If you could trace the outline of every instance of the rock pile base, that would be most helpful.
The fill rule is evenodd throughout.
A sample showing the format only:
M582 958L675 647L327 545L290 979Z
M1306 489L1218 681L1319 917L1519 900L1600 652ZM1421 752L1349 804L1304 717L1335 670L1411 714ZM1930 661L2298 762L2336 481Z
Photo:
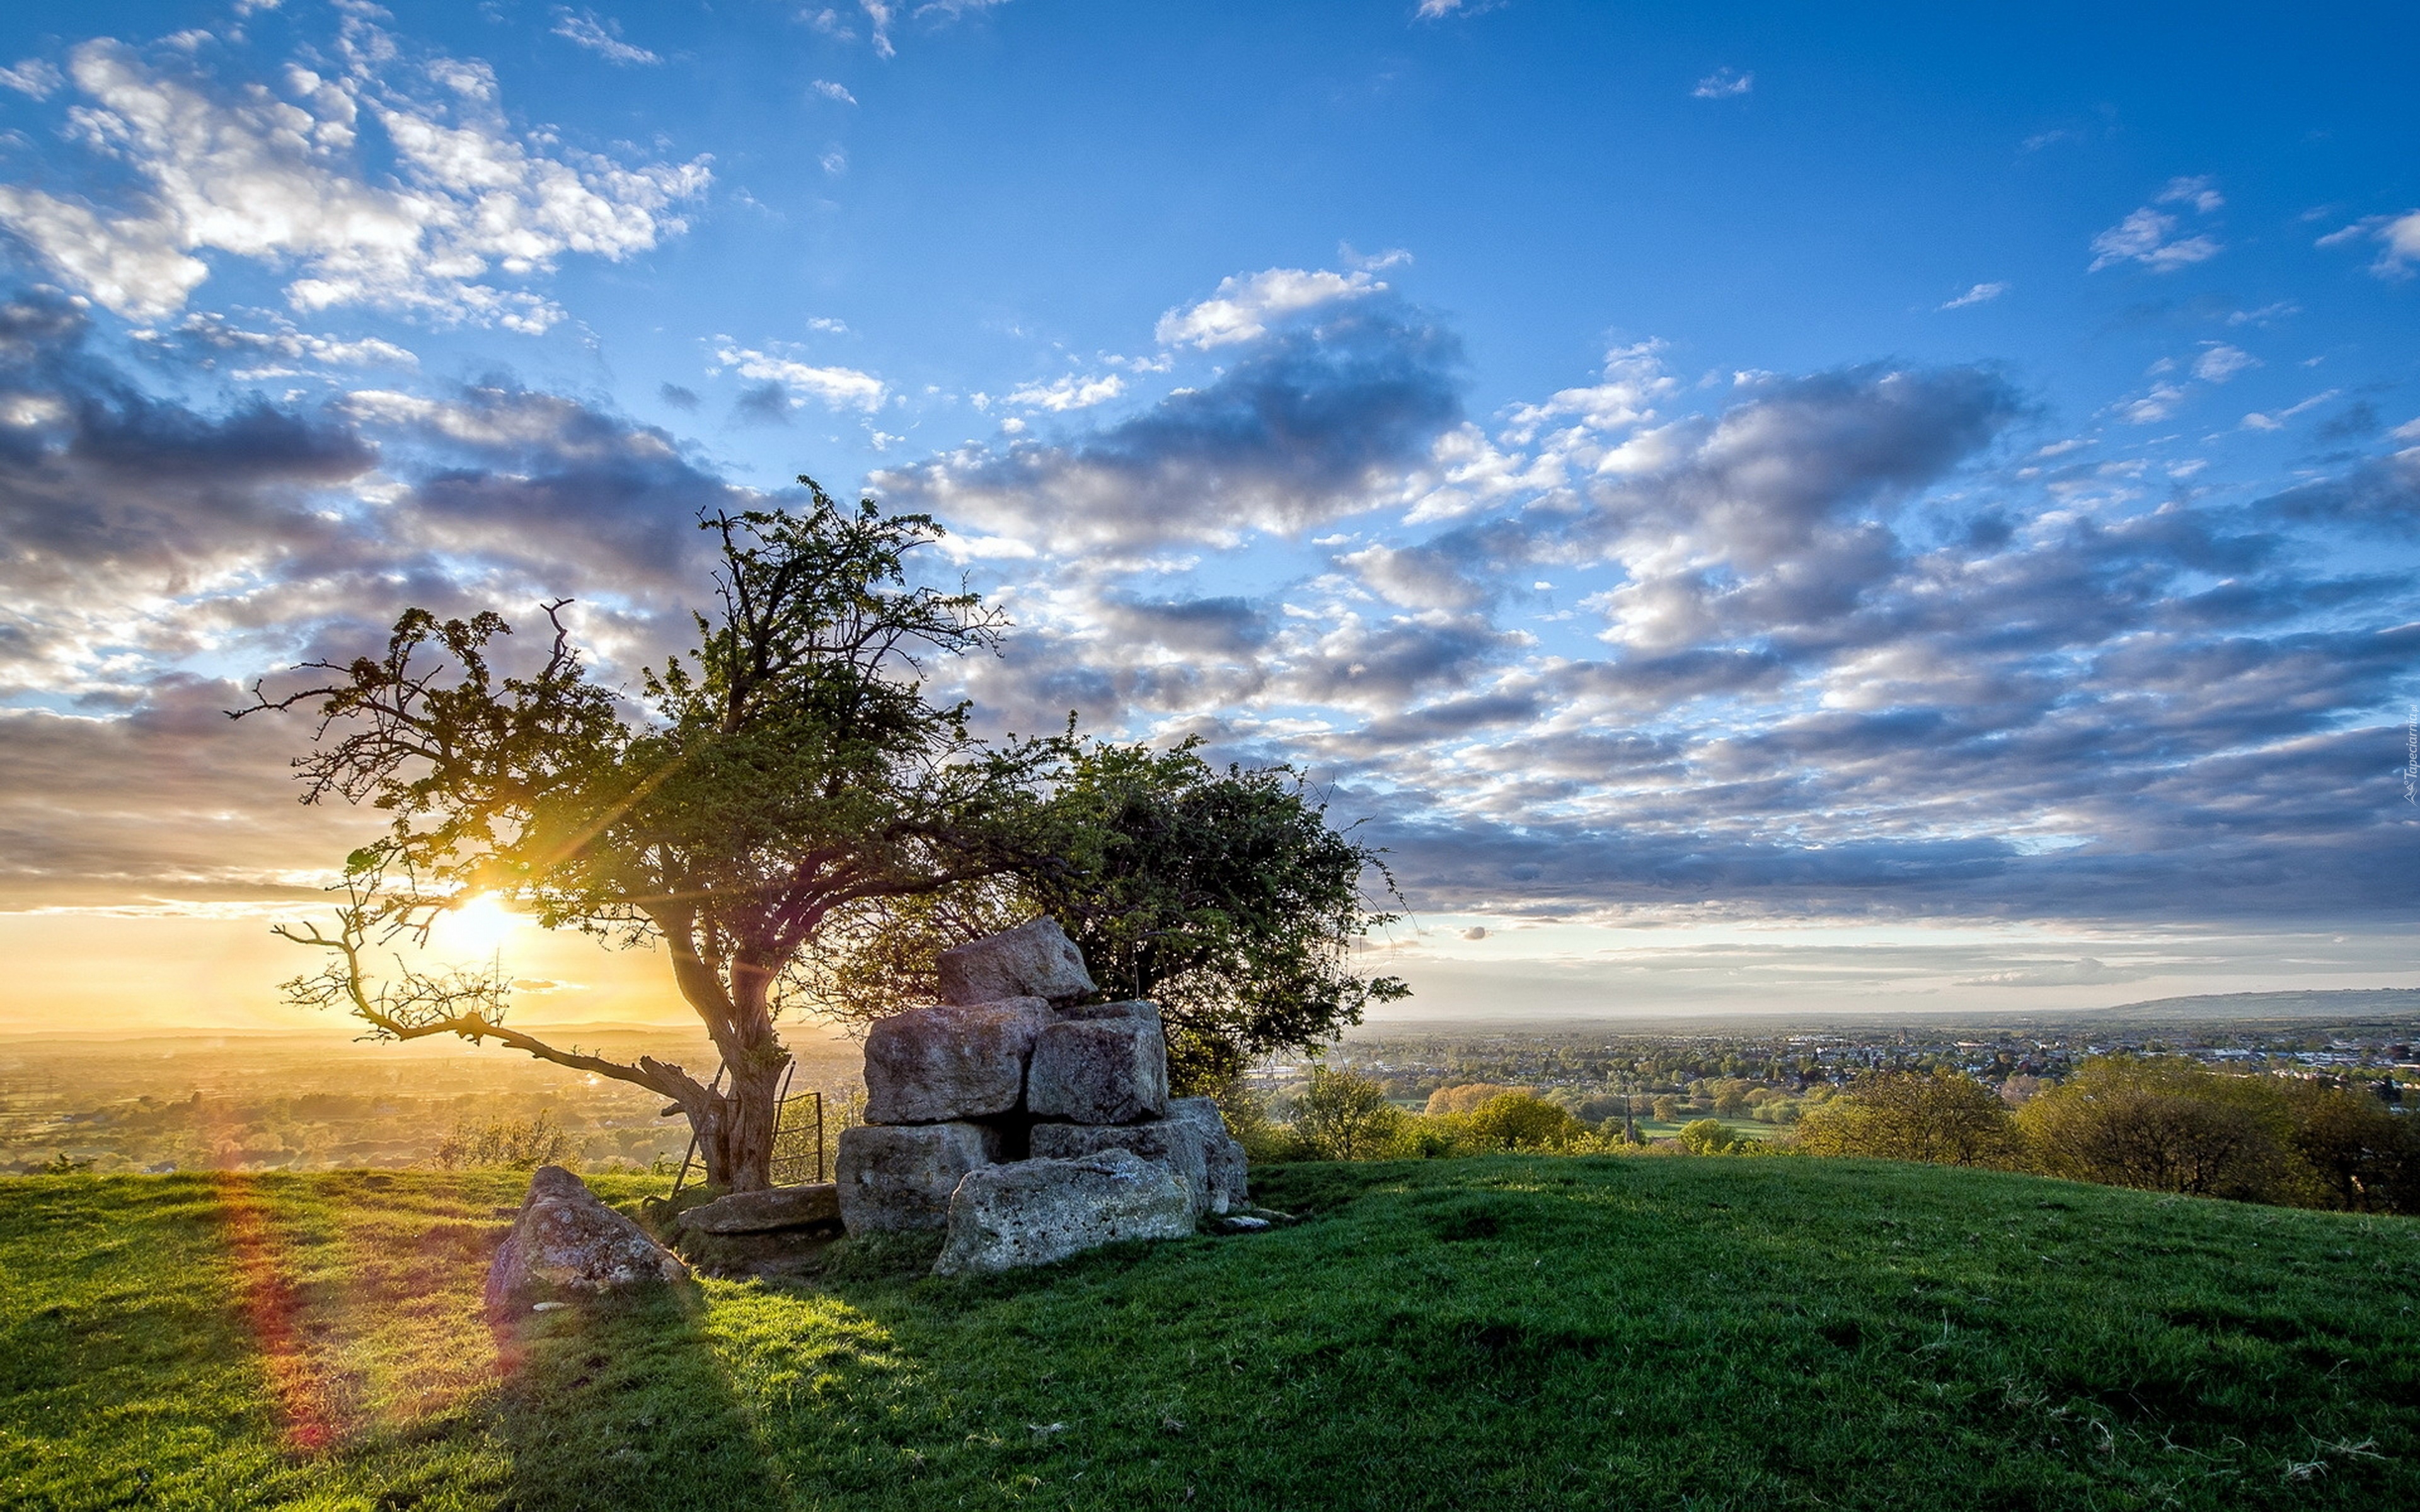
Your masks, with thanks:
M1195 1230L1192 1196L1170 1167L1121 1148L1077 1159L1034 1159L985 1167L969 1174L952 1198L947 1242L933 1270L942 1275L997 1272L1050 1263L1104 1244L1127 1240L1185 1237Z

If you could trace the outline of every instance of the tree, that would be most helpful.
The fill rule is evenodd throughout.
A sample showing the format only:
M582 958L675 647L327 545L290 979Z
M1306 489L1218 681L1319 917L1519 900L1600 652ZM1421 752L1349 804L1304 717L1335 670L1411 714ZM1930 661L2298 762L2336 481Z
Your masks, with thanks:
M1567 1109L1526 1089L1502 1090L1467 1111L1445 1115L1464 1142L1479 1148L1511 1150L1569 1149L1590 1140L1590 1130Z
M296 762L308 804L334 795L393 815L385 835L349 856L335 926L285 926L278 933L331 953L326 969L287 984L297 1001L350 1010L381 1040L453 1034L650 1088L687 1114L712 1182L743 1191L767 1185L781 1073L789 1060L776 1021L799 996L808 954L835 921L873 900L928 895L1010 870L1031 855L1032 777L1047 753L1032 743L986 748L968 733L965 705L939 706L922 692L923 657L993 648L1004 622L972 594L907 585L904 558L943 532L928 516L884 516L870 500L848 513L806 478L806 508L719 515L701 523L720 542L717 616L696 615L696 649L646 672L635 705L592 679L554 603L551 644L532 671L506 676L491 665L511 627L494 612L447 622L417 608L401 616L382 656L307 665L325 679L273 699L260 690L238 716L310 706L320 717L314 751ZM384 982L372 978L369 954L391 942L423 941L442 912L485 893L520 903L547 928L576 928L617 944L662 943L677 991L705 1025L726 1068L721 1084L648 1057L628 1064L557 1047L507 1026L502 972L402 970Z
M2296 1180L2287 1147L2292 1122L2282 1091L2268 1078L2217 1074L2185 1058L2117 1055L2086 1059L2071 1079L2028 1100L2016 1115L2034 1163L2047 1174L2164 1192L2276 1201Z
M2008 1108L1993 1090L1963 1073L1885 1072L1867 1075L1849 1092L1806 1113L1792 1139L1793 1148L1811 1154L1852 1155L1962 1165L2002 1164L2012 1157L2015 1136Z
M1295 1102L1293 1127L1296 1136L1321 1159L1343 1161L1371 1158L1386 1151L1407 1117L1386 1099L1383 1088L1374 1080L1324 1066L1314 1066Z
M1171 749L1072 739L1058 744L1046 820L1050 837L1015 874L925 896L870 900L854 911L845 949L826 957L817 984L828 1008L862 1022L931 997L937 951L1041 913L1057 917L1082 951L1094 978L1109 995L1157 1002L1168 1035L1171 1080L1182 1092L1208 1092L1233 1079L1252 1057L1277 1050L1305 1050L1361 1020L1366 1005L1408 995L1399 979L1356 971L1351 955L1365 934L1397 917L1371 906L1362 888L1366 874L1392 892L1381 854L1327 824L1326 806L1291 767L1213 767L1189 740Z
M1735 1152L1750 1142L1747 1137L1731 1130L1716 1119L1707 1118L1694 1120L1683 1126L1675 1136L1683 1149L1692 1154L1717 1155Z

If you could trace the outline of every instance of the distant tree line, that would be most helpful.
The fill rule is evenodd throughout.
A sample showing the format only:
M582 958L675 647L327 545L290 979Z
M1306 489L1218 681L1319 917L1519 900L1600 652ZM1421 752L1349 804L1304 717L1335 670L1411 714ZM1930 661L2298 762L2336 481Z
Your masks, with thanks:
M2371 1092L2315 1079L2223 1073L2182 1057L2114 1055L2086 1059L2065 1081L2012 1083L2015 1101L1962 1071L1875 1071L1838 1095L1809 1104L1789 1134L1768 1142L1745 1135L1719 1118L1695 1119L1663 1140L1643 1140L1635 1117L1608 1116L1593 1126L1566 1103L1512 1086L1480 1083L1438 1089L1418 1114L1389 1102L1380 1082L1320 1065L1292 1096L1269 1106L1231 1092L1229 1114L1257 1158L1348 1160L1439 1157L1521 1151L1598 1155L1653 1148L1686 1153L1867 1157L2011 1170L2173 1194L2366 1212L2420 1212L2420 1119L2397 1115ZM1670 1122L1677 1098L1658 1097L1647 1110Z

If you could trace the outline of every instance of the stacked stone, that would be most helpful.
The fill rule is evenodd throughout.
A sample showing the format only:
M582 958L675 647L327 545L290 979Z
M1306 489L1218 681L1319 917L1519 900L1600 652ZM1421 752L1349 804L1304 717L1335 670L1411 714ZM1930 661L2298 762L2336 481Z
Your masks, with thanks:
M1246 1161L1209 1099L1170 1099L1164 1035L1157 1008L1149 1002L1081 1003L1097 992L1079 953L1054 920L1046 918L941 954L939 964L943 1001L877 1021L865 1041L866 1122L841 1134L837 1171L841 1217L850 1232L948 1227L953 1233L939 1270L985 1270L1041 1262L1113 1239L1190 1232L1197 1216L1244 1205Z

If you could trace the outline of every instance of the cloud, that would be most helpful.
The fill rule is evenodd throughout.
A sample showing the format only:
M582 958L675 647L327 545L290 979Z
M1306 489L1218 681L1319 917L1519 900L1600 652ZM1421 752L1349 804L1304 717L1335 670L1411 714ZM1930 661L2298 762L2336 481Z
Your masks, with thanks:
M824 98L845 104L854 106L859 103L855 96L845 86L835 82L825 80L814 80L811 85L812 90Z
M2410 277L2413 264L2420 263L2420 208L2396 216L2371 217L2319 239L2317 246L2333 247L2362 239L2374 239L2381 244L2381 250L2369 270L2381 278L2395 280Z
M621 40L619 21L600 20L592 9L575 14L566 8L557 8L553 35L560 36L618 66L650 66L662 63L659 54Z
M1003 403L1061 412L1089 408L1117 398L1125 392L1125 379L1117 374L1087 378L1072 374L1046 385L1030 383L1004 395Z
M1742 72L1724 66L1698 81L1691 92L1693 99L1722 99L1739 97L1751 92L1754 83L1754 72Z
M853 409L869 413L880 409L890 395L887 386L877 378L858 370L840 366L819 366L735 345L727 337L718 337L712 372L733 371L766 387L756 391L758 407L796 408L802 401L793 395L805 394L833 409Z
M2225 383L2240 373L2261 365L2257 360L2236 347L2223 343L2211 343L2195 360L2192 372L2196 378L2212 383Z
M1271 324L1332 302L1358 299L1388 288L1360 270L1344 275L1324 270L1271 269L1250 275L1225 278L1212 298L1183 311L1171 310L1158 321L1156 337L1164 347L1189 345L1203 349L1255 340L1264 334Z
M1348 304L1259 337L1208 385L1176 391L1130 419L1055 443L1018 440L1003 449L971 446L915 465L877 472L873 486L895 506L925 509L995 533L1051 546L1061 552L1140 553L1176 543L1233 544L1256 531L1289 536L1398 495L1406 473L1421 465L1437 435L1459 421L1459 343L1438 327L1398 306Z
M2282 429L2287 422L2337 396L2342 391L2331 388L2289 407L2276 411L2246 413L2241 424L2244 429L2272 432Z
M2219 255L2223 245L2208 235L2179 236L2179 216L2146 206L2130 213L2119 224L2095 236L2089 249L2096 255L2087 270L2096 271L2131 260L2163 273L2205 261ZM2211 213L2226 203L2208 177L2175 178L2155 197L2154 204L2187 205L2199 213Z
M2144 395L2120 404L2117 410L2118 417L2128 424L2140 425L2157 424L2169 418L2185 398L2188 392L2181 386L2168 383L2157 383Z
M73 49L69 73L88 102L70 114L80 141L123 165L131 182L108 204L18 185L0 186L0 221L76 287L120 315L154 320L175 313L211 274L206 253L248 259L280 271L289 303L302 312L361 304L453 321L542 331L562 314L537 292L500 285L498 277L522 282L549 273L568 254L622 260L686 229L672 207L701 194L712 179L705 160L630 166L509 130L496 108L494 77L485 65L437 56L418 70L434 87L417 96L401 87L394 40L358 18L348 18L334 69L326 72L289 63L275 85L225 85L180 54L156 66L124 44L102 39ZM371 137L395 159L392 175L373 174L363 162Z
M1938 306L1943 311L1962 308L1993 301L2008 292L2011 285L2007 282L1977 283L1964 293Z
M667 381L659 386L659 396L663 402L675 408L687 411L695 412L701 406L700 396L693 391Z
M1957 984L1963 986L2067 986L2121 982L2141 980L2151 974L2140 969L2113 968L2097 958L2086 957L2071 961L2054 961L2014 967L1962 979Z
M63 85L65 79L57 68L45 60L35 58L26 60L12 68L0 68L0 87L23 94L38 100L46 100Z

